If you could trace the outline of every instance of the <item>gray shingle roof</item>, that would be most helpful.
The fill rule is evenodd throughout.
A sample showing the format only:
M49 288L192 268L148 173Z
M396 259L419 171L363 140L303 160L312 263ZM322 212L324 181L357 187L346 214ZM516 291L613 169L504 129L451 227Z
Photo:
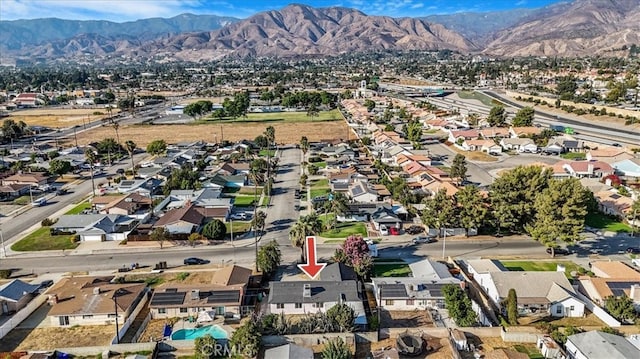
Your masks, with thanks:
M0 287L0 297L7 300L16 302L20 300L26 293L32 293L36 291L39 287L39 285L33 285L22 281L18 279L16 279Z
M303 347L293 344L287 344L276 347L265 350L264 359L287 359L291 358L300 359L313 359L314 355L313 350L309 348Z
M325 281L334 281L357 280L357 275L353 269L353 268L347 266L343 263L333 263L326 266L321 273L320 280Z
M548 297L550 291L555 283L570 293L575 293L564 272L550 272L546 271L542 272L522 271L524 272L494 272L490 273L500 297L505 299L508 295L508 291L512 288L516 290L518 298L545 298L551 301ZM552 294L558 294L555 290Z
M300 281L270 282L269 304L288 303L305 303L328 302L336 302L342 300L348 302L354 302L362 300L357 282L352 280L345 281ZM304 284L311 284L311 297L303 297Z

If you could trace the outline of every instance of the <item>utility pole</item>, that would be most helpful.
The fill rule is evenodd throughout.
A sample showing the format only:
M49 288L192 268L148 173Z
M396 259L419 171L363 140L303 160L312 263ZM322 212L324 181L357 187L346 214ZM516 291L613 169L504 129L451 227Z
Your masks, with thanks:
M113 296L115 311L115 322L116 340L116 344L119 344L120 342L119 330L118 319L118 308L117 297L119 293L119 289L115 291Z

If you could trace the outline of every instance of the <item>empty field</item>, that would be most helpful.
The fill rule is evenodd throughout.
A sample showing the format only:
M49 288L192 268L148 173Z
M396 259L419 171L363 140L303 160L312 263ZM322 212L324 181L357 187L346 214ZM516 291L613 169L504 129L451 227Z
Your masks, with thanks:
M42 109L30 109L13 112L8 118L17 122L22 121L31 126L42 126L54 128L64 128L76 125L80 125L106 117L108 114L106 109L102 108L83 108L77 109L71 108L65 109L46 108ZM119 109L113 109L112 114L118 113ZM100 115L93 115L97 112L103 113Z

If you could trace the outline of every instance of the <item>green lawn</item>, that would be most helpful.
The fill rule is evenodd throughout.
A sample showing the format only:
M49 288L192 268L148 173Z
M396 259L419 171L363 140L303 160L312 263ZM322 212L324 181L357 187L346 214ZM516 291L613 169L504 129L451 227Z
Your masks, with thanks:
M245 186L235 190L234 192L241 194L254 195L256 192L259 196L262 192L263 188L262 186L257 186L259 187L255 188L252 186Z
M586 154L584 153L579 153L570 152L566 153L560 154L560 157L564 159L573 160L585 160L586 158Z
M241 207L248 207L253 205L254 201L256 201L259 196L256 197L252 195L238 195L236 196L235 197L234 206Z
M544 357L537 349L534 344L527 344L525 345L519 344L512 347L518 352L523 353L528 355L530 359L544 359Z
M408 264L379 264L375 263L373 270L373 277L409 277L412 273Z
M259 152L259 156L263 157L267 157L267 155L271 157L273 157L274 156L276 151L274 150L268 150L264 149Z
M358 234L364 237L367 235L366 226L362 223L337 223L336 228L331 230L320 233L319 236L326 238L345 238L351 235L356 235ZM323 215L320 216L323 218Z
M310 188L310 194L311 198L314 198L319 196L323 196L331 192L328 179L321 179L319 180L315 180L311 181Z
M231 231L231 227L233 227L233 232L234 238L238 235L242 234L250 230L251 225L250 221L230 221L232 222L227 222L225 223L227 231L227 236L230 236Z
M621 232L631 232L631 228L626 224L619 221L614 217L607 216L601 213L588 213L585 219L585 225L591 227L606 230L604 231Z
M270 202L270 196L264 196L263 200L262 201L261 206L263 207L267 206Z
M24 238L12 245L11 249L15 251L33 251L52 250L75 249L78 244L72 242L73 235L61 235L51 236L49 227L41 227L41 228L33 232Z
M82 202L64 214L69 215L79 214L83 211L87 209L91 209L92 205L90 202Z
M327 165L326 162L322 161L324 162L319 162L311 163L311 165L313 165L318 168L320 169L325 168L326 168Z
M28 195L24 196L22 196L17 198L13 200L13 203L16 205L25 205L30 203L31 201L31 197Z
M336 121L344 119L339 110L335 109L328 111L319 111L317 116L307 116L307 112L302 111L298 112L285 112L263 113L249 113L246 117L240 117L235 119L227 118L220 120L216 117L212 117L204 118L195 122L199 123L206 122L218 122L222 121L227 122L307 122L330 121Z
M509 270L512 271L555 271L558 264L564 265L566 269L565 273L569 278L572 271L581 272L586 272L585 269L574 263L570 261L512 261L504 260L500 262Z

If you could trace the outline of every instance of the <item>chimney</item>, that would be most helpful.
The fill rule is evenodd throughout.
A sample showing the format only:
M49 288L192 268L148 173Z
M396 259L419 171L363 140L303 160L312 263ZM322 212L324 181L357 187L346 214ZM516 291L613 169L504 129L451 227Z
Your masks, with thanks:
M101 287L94 287L93 290L93 294L95 295L99 295L101 293L100 288Z
M588 174L593 174L594 172L594 165L590 163L589 165L588 163L588 170L587 168Z
M303 297L306 298L310 298L311 296L311 285L309 284L304 284L303 291Z
M55 295L49 295L48 300L48 304L50 305L54 305L58 303L58 296L54 294Z

